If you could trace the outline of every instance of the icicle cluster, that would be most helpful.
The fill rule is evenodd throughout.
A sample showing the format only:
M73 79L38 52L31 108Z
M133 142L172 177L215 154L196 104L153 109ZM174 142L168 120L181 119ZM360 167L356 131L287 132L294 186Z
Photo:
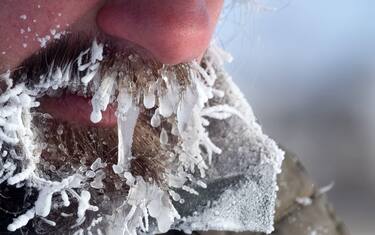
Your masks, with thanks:
M97 207L89 204L90 192L81 189L77 191L87 179L95 177L92 188L101 188L103 174L97 174L99 168L103 167L101 161L84 175L75 174L58 182L46 180L38 176L35 170L41 150L35 142L31 127L30 109L39 105L34 99L39 94L56 90L60 88L79 89L92 89L93 94L91 102L93 109L90 118L95 124L101 120L103 112L111 102L117 102L118 144L118 161L113 167L114 172L125 179L130 191L124 203L130 208L124 222L124 232L135 235L138 228L147 232L149 227L148 220L149 216L155 218L160 232L166 232L179 216L171 201L172 199L183 203L183 199L174 190L179 188L193 194L199 194L190 186L206 187L204 182L205 172L211 162L212 154L220 154L222 150L210 140L207 130L209 123L208 118L225 119L233 114L242 117L238 111L228 105L209 106L209 100L216 96L223 96L223 92L215 89L214 84L217 78L214 66L221 66L224 60L230 60L229 56L213 45L205 59L205 69L196 62L191 62L189 70L188 83L184 85L179 84L176 74L166 69L157 80L150 80L146 86L135 91L130 88L126 77L119 81L115 70L99 78L100 62L103 58L103 45L94 41L92 47L81 53L76 61L79 73L85 74L81 77L72 72L73 65L69 64L62 68L52 66L48 73L42 76L40 83L35 85L33 90L27 89L23 83L14 86L8 72L0 78L7 86L7 90L0 95L0 146L4 143L14 146L22 146L22 156L18 156L14 151L2 150L2 156L13 154L14 156L0 162L0 183L6 180L11 185L27 182L39 190L38 198L33 208L17 218L8 226L8 230L13 231L27 224L28 221L36 216L47 217L51 210L52 196L60 195L64 206L69 206L72 198L78 201L77 228L85 219L85 210L97 211ZM160 143L164 146L168 145L168 135L174 135L179 143L171 148L172 158L166 173L166 180L169 187L167 191L162 189L154 182L145 181L141 176L133 176L130 172L130 161L133 157L131 150L133 133L138 116L142 109L151 109L155 110L150 122L153 127L158 128L164 119L170 123L172 127L169 131L163 127L160 133ZM16 161L21 162L22 170L15 175ZM90 61L84 64L82 62L85 55L90 55Z
M126 84L119 84L117 97L118 133L119 139L118 150L118 163L113 168L116 173L125 178L130 189L126 202L131 208L124 221L126 234L136 235L137 228L148 232L148 217L150 216L156 219L159 232L166 232L179 216L172 204L171 199L184 203L183 199L173 190L179 188L193 194L199 193L188 185L194 184L199 187L206 187L205 183L199 178L205 178L205 172L211 162L212 154L220 154L222 150L211 141L206 128L209 124L208 118L225 119L234 114L244 118L237 110L227 105L208 106L208 101L216 96L223 96L223 92L215 89L214 84L217 77L214 66L222 65L224 57L231 59L223 52L214 47L205 61L206 66L205 70L196 62L191 63L189 73L189 85L181 86L177 81L176 74L167 70L163 71L157 81L150 82L149 86L131 93ZM168 142L168 132L178 138L178 143L172 150L176 159L170 159L171 163L167 171L167 182L170 190L166 193L152 182L145 182L140 176L132 176L130 172L130 161L133 157L131 152L132 138L135 125L141 105L146 109L156 109L150 121L151 126L158 128L163 120L168 120L173 129L167 130L161 127L160 138L160 143L165 146ZM113 91L114 78L106 77L99 87L92 100L93 108L92 121L98 122L101 115L99 111L104 111L107 106L112 95L107 91ZM198 169L199 177L195 174Z
M78 201L77 222L77 226L85 220L85 210L91 210L96 211L98 208L89 204L90 194L88 191L82 190L78 193L77 189L81 189L82 183L86 177L80 174L75 174L64 179L60 182L47 180L37 174L36 168L39 161L41 150L41 146L35 141L35 137L32 130L32 116L29 109L40 106L36 99L39 94L67 87L77 76L72 73L72 65L68 64L66 67L62 68L51 66L48 73L40 77L40 82L35 85L33 89L26 87L25 83L13 84L13 80L10 76L10 71L0 76L0 84L5 88L0 95L0 147L1 151L0 172L0 183L6 182L10 185L15 185L20 186L27 182L29 186L39 190L38 196L34 206L23 214L17 217L8 227L8 231L14 231L24 226L32 219L36 216L43 218L48 216L52 207L52 197L59 193L65 207L70 205L70 198L74 198ZM97 73L99 66L99 62L102 58L103 46L94 41L91 49L82 53L78 59L78 70L86 73L81 82L87 84ZM82 61L80 58L91 51L91 59L88 63L81 65ZM20 172L16 172L17 166L21 168ZM20 147L21 151L15 151ZM50 221L52 225L55 222Z

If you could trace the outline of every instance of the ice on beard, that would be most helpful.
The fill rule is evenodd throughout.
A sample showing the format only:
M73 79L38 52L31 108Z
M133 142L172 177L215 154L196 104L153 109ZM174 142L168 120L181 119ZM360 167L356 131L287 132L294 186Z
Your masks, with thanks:
M272 232L274 209L276 197L276 175L280 170L283 153L271 139L264 135L245 99L226 73L220 69L223 57L229 57L213 44L205 57L205 69L195 62L190 65L188 86L178 85L174 72L163 70L158 82L150 82L149 86L136 91L115 80L116 74L106 74L100 81L98 74L103 46L94 41L91 49L84 51L77 60L78 68L84 75L80 80L83 84L88 85L94 81L98 85L91 100L93 110L90 119L96 123L101 120L102 114L111 102L117 102L118 130L118 162L113 167L113 171L126 181L130 189L128 196L124 198L123 215L115 219L107 218L112 224L123 225L118 229L127 234L164 232L171 228L179 229L189 232L195 230L216 230ZM69 206L72 199L78 202L76 228L84 221L86 210L98 211L98 207L90 204L90 192L81 188L84 181L91 180L90 186L95 189L102 188L103 175L99 168L106 167L98 160L86 175L76 174L58 182L49 181L39 177L35 171L39 156L35 154L36 145L30 125L31 121L30 109L38 105L34 96L51 88L55 89L67 87L71 74L71 64L63 68L51 68L50 76L45 76L35 90L28 90L21 84L12 87L12 81L7 74L3 76L4 81L12 88L0 95L0 144L4 142L13 145L21 143L23 150L22 172L13 175L17 162L12 158L0 166L0 179L10 184L15 184L26 181L39 190L39 195L34 207L14 220L7 228L12 231L26 225L28 221L36 216L47 217L53 204L52 195L60 196L64 206ZM173 156L166 172L167 189L161 188L152 180L146 181L141 176L133 176L130 172L131 149L134 128L142 106L147 109L156 108L149 124L157 129L163 121L167 121L172 125L160 128L160 141L163 147L168 145L168 134L175 135L179 143L170 150ZM82 56L91 53L91 60L86 64L82 64ZM119 233L108 228L108 233Z

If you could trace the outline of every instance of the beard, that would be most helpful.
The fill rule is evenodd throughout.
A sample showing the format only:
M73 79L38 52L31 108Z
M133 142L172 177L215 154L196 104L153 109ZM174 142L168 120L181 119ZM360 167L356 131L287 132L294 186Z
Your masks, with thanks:
M178 214L168 198L183 203L183 199L170 188L181 188L194 194L195 190L188 186L195 182L204 185L198 178L204 177L205 159L221 151L209 139L204 127L208 121L200 118L200 111L215 91L212 87L215 73L213 59L206 55L201 64L181 64L174 66L163 65L151 59L144 59L129 49L121 48L102 40L102 44L70 35L28 59L16 70L2 80L0 87L5 93L22 84L26 94L31 100L19 115L23 124L23 130L11 135L11 119L2 126L7 138L2 139L2 153L1 192L0 197L7 200L0 200L1 220L0 231L12 230L32 231L38 234L64 234L83 231L102 232L119 222L119 230L133 234L140 229L148 231L148 215L158 224L159 231L166 231ZM99 124L84 124L61 118L53 112L49 113L50 100L60 99L66 95L83 97L91 101L92 109L91 120ZM102 115L107 108L116 110L117 126L113 127L99 125ZM138 199L158 205L158 210L166 212L158 217L151 206L142 204ZM126 126L130 119L128 114L134 105L137 114L132 127ZM112 77L112 89L101 90L105 77ZM210 116L221 119L231 116L219 111ZM158 199L151 199L141 193L142 187ZM160 216L171 217L171 221L163 222ZM150 106L150 89L154 105ZM3 102L4 107L14 101ZM22 139L20 133L28 138Z

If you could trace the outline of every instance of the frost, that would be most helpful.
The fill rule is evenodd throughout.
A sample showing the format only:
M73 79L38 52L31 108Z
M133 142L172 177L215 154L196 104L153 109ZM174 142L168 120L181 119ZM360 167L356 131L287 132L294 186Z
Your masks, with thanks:
M100 78L100 64L103 59L103 45L94 40L90 48L81 52L74 64L69 64L64 67L51 66L50 70L41 76L41 80L31 91L22 83L13 86L9 72L1 76L0 80L8 86L0 95L0 147L4 144L22 146L22 153L19 157L14 151L9 153L2 150L2 156L12 155L0 163L0 183L5 182L12 185L26 183L39 191L33 208L17 218L7 228L13 231L23 226L35 216L46 218L54 206L54 197L60 197L64 208L69 206L72 199L78 201L77 218L76 223L72 228L78 228L77 235L85 232L79 228L85 220L86 210L97 211L98 207L90 204L90 188L103 190L106 164L99 158L94 161L89 169L80 169L79 173L67 176L60 181L50 181L39 176L37 172L40 150L31 127L32 116L29 109L39 106L36 97L44 92L65 88L74 91L81 89L92 92L92 112L90 118L93 123L101 122L103 112L112 104L117 107L118 151L117 163L111 166L113 170L129 187L129 193L118 210L124 214L113 219L113 223L121 228L125 234L134 235L141 232L165 232L171 228L204 230L213 228L240 231L247 229L268 232L272 231L273 207L275 199L276 175L280 170L283 153L272 140L263 134L250 108L238 90L227 75L216 68L230 57L221 50L212 45L205 58L203 68L196 62L189 63L187 83L179 83L175 73L164 66L160 71L160 76L152 79L143 87L135 87L128 75L121 76L115 71L108 71ZM132 147L134 130L140 113L146 110L151 113L150 124L157 131L162 149L168 152L170 157L165 172L165 187L161 187L152 179L145 179L131 173ZM195 201L203 200L207 190L212 190L213 180L230 177L240 172L246 176L246 183L232 183L239 188L224 190L220 193L215 192L211 194L218 197L215 203L192 215L176 209ZM237 136L223 134L210 136L210 125L220 122L231 123L237 119L241 124ZM232 143L224 142L230 138L236 143L245 138L247 142L241 144L252 149L247 151L255 155L258 161L252 162L250 157L245 158L239 148L235 150L236 156L216 157L231 150ZM51 28L51 34L37 39L44 47L48 41L60 33ZM253 182L251 176L255 174L260 172L269 177L265 182ZM234 169L237 165L225 164L232 159L245 168L246 172ZM258 209L261 200L265 200L269 203ZM63 129L58 127L56 131L58 136L63 134ZM156 222L156 229L149 220L151 216ZM73 66L78 68L78 75L73 72ZM122 186L121 182L114 185L118 189ZM218 136L225 136L224 140L217 140ZM132 61L136 61L137 57L128 57ZM257 216L262 216L261 221L256 221ZM226 127L215 130L222 132ZM19 165L20 171L14 174ZM81 188L84 183L88 188ZM244 159L236 159L240 155ZM212 200L206 198L205 203Z
M25 20L27 19L27 17L24 13L23 15L20 15L20 19Z
M127 202L131 207L129 212L124 221L125 225L124 234L135 235L137 234L136 231L138 227L144 228L144 231L148 231L149 226L148 215L156 219L159 232L163 233L168 231L175 220L180 218L177 211L173 206L169 198L168 193L160 189L157 185L148 183L144 181L142 177L136 177L136 181L131 187L127 198ZM137 215L146 219L144 222L138 219Z
M35 35L36 39L40 44L41 49L42 48L46 47L48 42L52 39L60 39L62 35L65 35L66 33L66 31L58 31L57 29L51 28L49 34L48 34L44 36L38 36L40 35L36 33ZM28 27L28 32L31 32L31 28ZM33 19L33 23L36 23L36 21L37 20Z
M47 43L51 38L51 36L49 35L47 35L43 37L37 37L37 41L40 43L40 47L42 48L46 47Z

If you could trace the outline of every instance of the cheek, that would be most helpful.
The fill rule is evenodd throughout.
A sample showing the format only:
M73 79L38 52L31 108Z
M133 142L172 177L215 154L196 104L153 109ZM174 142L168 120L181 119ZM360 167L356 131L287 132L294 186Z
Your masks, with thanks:
M86 14L94 9L102 0L68 0L60 1L38 0L1 0L0 15L0 73L7 69L11 69L31 54L38 50L50 40L58 37L71 25Z

